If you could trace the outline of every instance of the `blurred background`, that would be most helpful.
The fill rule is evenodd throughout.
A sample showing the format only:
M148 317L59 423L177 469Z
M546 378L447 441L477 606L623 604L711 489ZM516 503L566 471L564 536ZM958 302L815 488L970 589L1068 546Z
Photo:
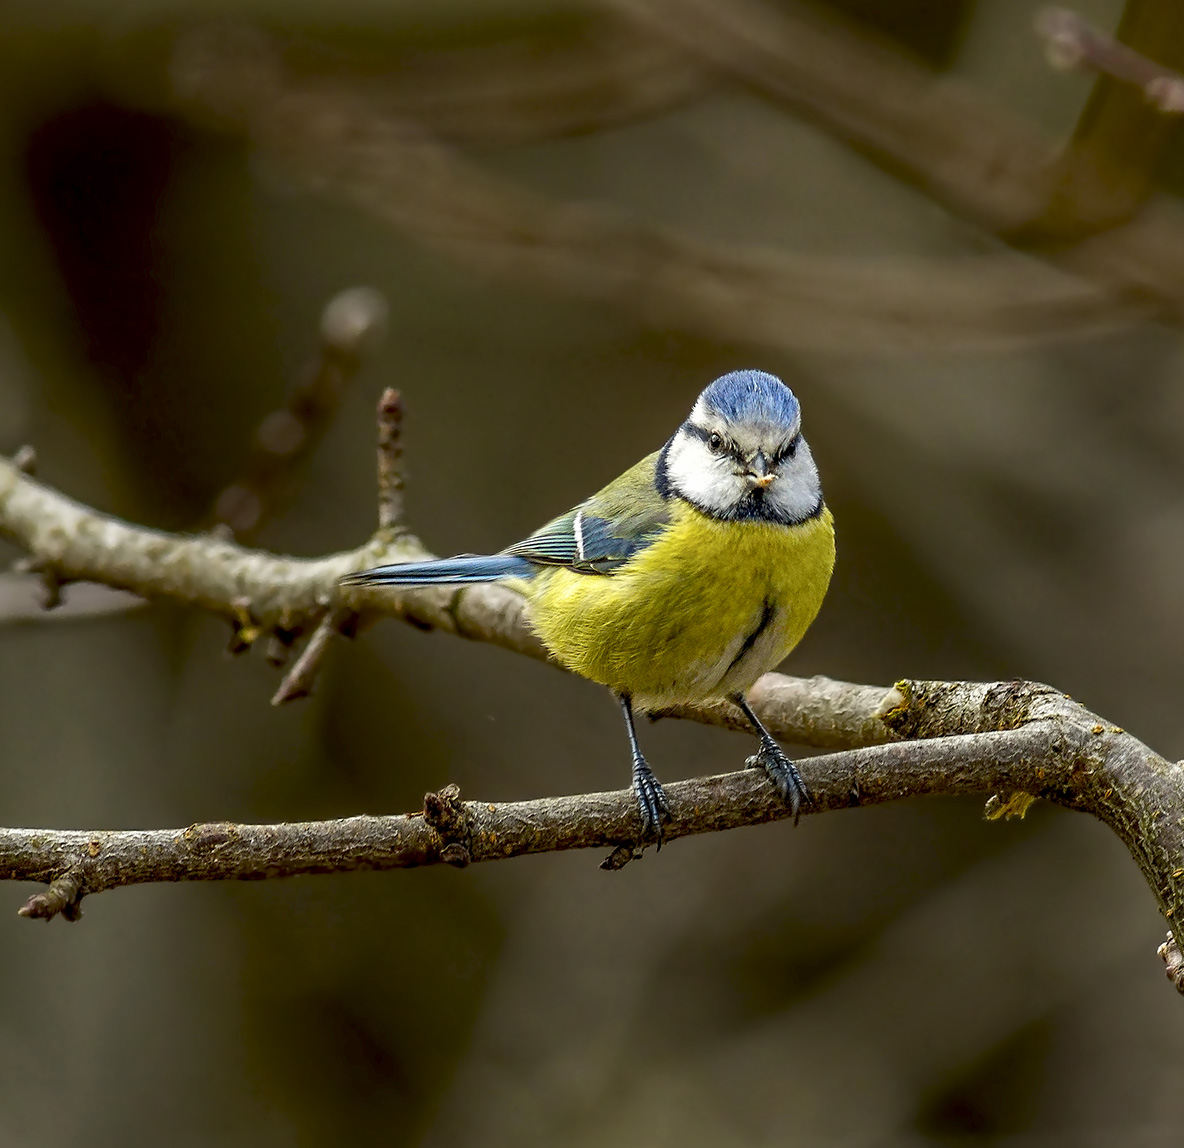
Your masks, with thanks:
M319 312L339 290L366 283L389 302L389 336L350 381L320 443L248 540L305 556L357 545L374 528L374 403L385 385L404 392L409 522L437 553L499 549L661 445L707 380L738 366L776 371L796 389L838 528L839 562L827 605L787 670L883 684L906 677L1049 680L1172 759L1183 754L1184 597L1179 592L1184 545L1184 232L1179 135L1133 85L1050 67L1022 0L848 0L810 8L767 0L582 2L143 0L135 3L8 5L0 13L0 452L35 443L40 478L101 509L169 530L193 529L254 458L254 431L317 359ZM549 855L485 867L118 891L87 901L81 925L0 923L0 1143L6 1146L571 1145L1178 1145L1184 1017L1155 954L1164 924L1125 849L1100 823L1039 803L1023 822L984 823L981 801L930 799L688 840L609 875L591 854ZM624 786L628 762L617 710L606 692L521 657L388 623L335 650L310 700L269 707L279 676L259 651L231 660L221 620L159 605L96 619L10 617L0 633L0 819L7 825L168 828L204 819L275 821L406 810L450 780L471 798L510 799ZM1184 65L1184 13L1170 0L1090 0L1077 11L1169 68ZM734 734L667 721L642 732L660 778L736 768L750 746Z

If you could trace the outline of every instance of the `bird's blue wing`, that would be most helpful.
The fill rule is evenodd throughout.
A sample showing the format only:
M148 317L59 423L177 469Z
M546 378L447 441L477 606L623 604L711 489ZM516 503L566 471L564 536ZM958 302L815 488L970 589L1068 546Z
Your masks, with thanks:
M562 566L584 574L612 574L625 565L632 557L655 540L669 521L668 506L654 483L657 453L643 460L577 508L548 523L526 539L496 555L462 555L453 558L384 566L347 575L342 581L349 585L391 585L402 586L459 585L513 579L529 579L540 566Z
M613 574L658 537L669 522L669 506L655 487L654 476L657 455L651 455L578 507L546 524L526 539L506 549L503 554L543 565L565 566L579 573Z

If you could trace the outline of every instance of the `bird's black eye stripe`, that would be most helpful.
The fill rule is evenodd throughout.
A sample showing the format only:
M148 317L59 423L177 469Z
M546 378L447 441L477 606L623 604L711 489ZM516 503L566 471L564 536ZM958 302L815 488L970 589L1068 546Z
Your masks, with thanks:
M802 436L800 431L791 441L783 446L777 453L774 460L775 464L783 461L794 457L802 440Z
M685 431L704 442L712 452L717 454L734 449L718 431L711 431L694 423L688 421L684 426Z

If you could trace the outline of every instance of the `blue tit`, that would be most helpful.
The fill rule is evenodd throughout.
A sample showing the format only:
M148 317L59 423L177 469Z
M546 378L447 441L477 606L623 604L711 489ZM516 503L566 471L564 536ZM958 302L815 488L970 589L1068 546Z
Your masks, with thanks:
M797 645L821 606L835 564L833 518L823 501L816 464L802 435L799 402L779 378L753 369L723 375L702 391L687 419L666 443L580 505L499 554L384 566L347 576L348 584L409 587L505 581L525 594L528 621L556 661L613 691L622 709L632 755L632 779L646 840L660 840L669 809L663 790L639 749L633 712L722 699L734 701L759 738L759 750L747 763L764 769L796 818L809 796L797 768L750 709L745 695L760 675L777 665Z

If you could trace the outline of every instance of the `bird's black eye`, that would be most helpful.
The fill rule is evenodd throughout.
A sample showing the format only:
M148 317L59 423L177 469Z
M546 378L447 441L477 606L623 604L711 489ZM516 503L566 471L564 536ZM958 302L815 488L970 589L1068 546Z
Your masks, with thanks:
M717 432L712 432L707 440L709 448L712 452L718 454L723 450L724 442L723 437Z
M801 435L799 434L787 444L780 449L777 454L777 460L780 461L793 458L801 441Z

